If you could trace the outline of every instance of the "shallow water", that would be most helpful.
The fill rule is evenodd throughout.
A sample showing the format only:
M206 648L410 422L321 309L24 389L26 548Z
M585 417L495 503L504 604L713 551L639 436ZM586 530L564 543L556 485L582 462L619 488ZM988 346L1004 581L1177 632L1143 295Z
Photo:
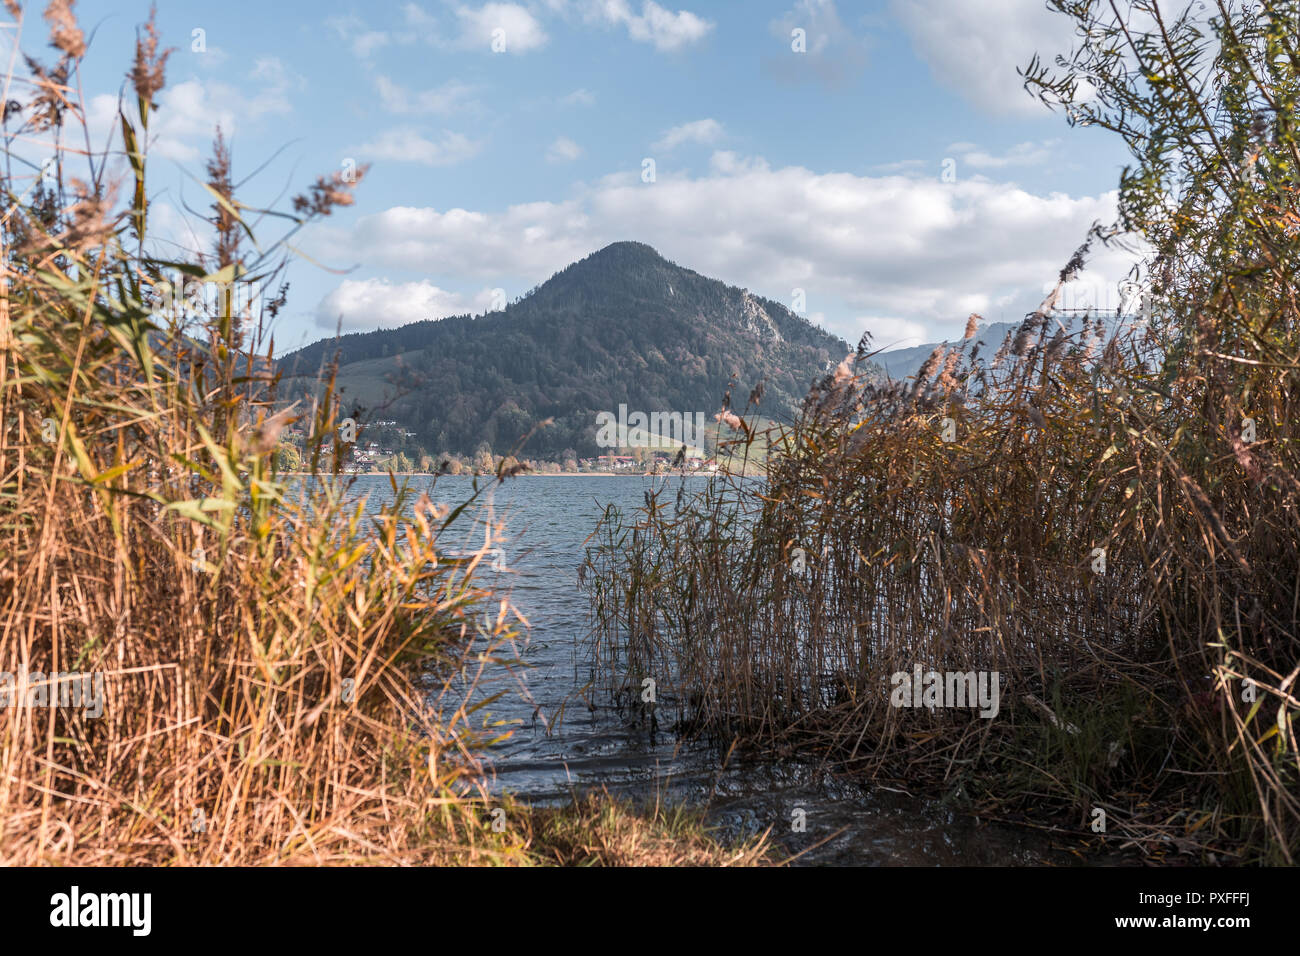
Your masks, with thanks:
M479 513L504 522L510 538L501 544L506 571L493 573L483 562L479 573L508 586L514 604L532 625L522 655L529 666L522 674L527 696L514 687L492 706L491 719L516 726L511 738L492 748L493 788L538 804L566 800L571 792L601 787L636 800L681 800L707 807L711 821L728 837L757 833L771 827L775 838L802 862L859 865L1011 865L1032 863L1073 864L1080 861L1036 831L986 823L949 811L942 802L921 799L893 789L849 782L814 766L732 758L723 766L723 755L708 744L682 743L669 733L650 734L619 719L599 691L579 693L589 679L580 640L587 630L587 600L576 584L586 539L610 502L630 513L643 503L645 491L663 478L534 475L493 486ZM472 478L411 479L411 487L438 501L456 505L472 494ZM360 476L352 489L377 505L392 500L388 477ZM473 535L464 521L464 548L470 551L483 543L482 530ZM710 478L690 476L667 481L697 486ZM806 822L804 832L793 831L799 809Z

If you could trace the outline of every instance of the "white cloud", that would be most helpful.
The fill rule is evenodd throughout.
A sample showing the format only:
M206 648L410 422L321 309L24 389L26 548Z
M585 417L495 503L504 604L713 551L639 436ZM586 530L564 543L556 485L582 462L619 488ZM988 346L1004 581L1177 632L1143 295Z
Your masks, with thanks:
M491 290L483 290L471 299L456 293L444 290L427 281L391 283L386 277L360 280L345 280L321 300L316 309L316 321L319 326L331 329L341 326L345 330L394 327L414 322L486 310L491 297Z
M782 55L764 58L763 65L765 70L787 81L817 80L833 88L843 86L860 74L868 62L868 40L856 37L841 19L834 0L799 0L792 9L769 25L772 34L781 41L785 49ZM796 53L794 49L794 30L803 30L804 51Z
M928 341L951 334L971 312L1008 302L1031 309L1041 299L1040 284L1053 279L1096 220L1111 221L1115 210L1114 192L1098 196L1036 195L1011 184L975 178L944 185L936 177L872 176L816 172L800 167L771 168L765 161L719 153L706 177L660 175L656 184L641 183L638 169L605 177L567 201L518 204L497 212L400 206L360 219L351 230L336 231L324 252L335 257L363 250L366 266L427 271L433 261L447 274L505 286L509 276L535 283L609 242L627 238L648 242L672 260L787 303L796 286L821 308L839 316L830 329L854 341L863 328L850 317L874 316L921 326ZM1102 250L1088 272L1093 282L1118 281L1128 265L1127 256ZM885 331L921 335L915 328L894 325Z
M209 153L216 127L220 126L228 140L247 124L254 124L268 117L291 113L290 93L302 86L302 78L286 69L281 61L273 57L265 57L257 60L248 77L261 86L250 95L227 83L192 79L165 87L157 96L158 110L150 125L150 154L190 164ZM88 116L91 131L97 143L117 124L117 99L109 94L91 97Z
M374 80L384 109L396 114L434 114L445 115L470 106L474 87L455 80L450 80L437 87L420 91L411 91L396 83L386 76L378 75Z
M548 162L556 163L572 161L580 157L582 153L581 147L570 139L560 136L548 148L546 152L546 158Z
M211 250L214 246L216 238L215 230L211 221L177 205L169 195L150 202L147 229L155 252L162 258L172 260Z
M1048 161L1055 155L1060 144L1059 138L1040 142L1025 142L1012 146L1000 155L992 154L971 143L956 143L948 146L948 152L956 157L960 162L977 169L996 169L1015 166L1027 166L1040 165Z
M375 29L355 15L328 17L324 23L348 43L355 56L367 60L382 48L394 44L407 45L421 40L437 48L474 50L492 54L497 39L505 43L502 52L520 54L545 47L549 38L539 16L578 14L584 22L624 28L632 40L653 45L658 51L671 52L700 41L714 29L714 24L687 10L672 11L651 0L643 0L639 14L624 0L528 0L524 3L495 0L478 6L446 0L453 8L455 23L448 29L441 29L438 18L416 3L408 2L401 7L404 29L392 30ZM563 100L567 103L589 105L595 100L586 90L578 90Z
M391 43L391 38L387 32L368 29L367 24L356 16L327 18L326 24L334 30L340 38L346 41L355 56L362 59L368 58L377 50Z
M650 0L644 0L640 14L634 14L627 0L588 0L583 12L588 20L600 20L611 25L624 27L632 40L651 44L661 52L672 52L702 40L715 28L713 23L685 10L680 10L675 13Z
M455 22L449 29L440 29L438 18L415 3L408 2L401 7L404 29L388 30L373 30L357 16L329 17L325 22L347 41L356 56L365 60L378 50L391 44L408 45L421 41L443 50L461 49L493 53L495 41L499 39L505 44L501 52L520 54L543 47L549 39L541 23L527 5L511 2L489 2L477 7L457 2L453 11Z
M767 172L770 168L766 161L761 157L742 157L733 151L720 150L714 152L710 158L710 169L715 175L730 176L754 172Z
M390 41L387 33L376 31L370 31L361 34L352 40L352 47L357 56L361 58L367 58L376 50L387 45Z
M1068 53L1074 41L1073 22L1069 17L1048 9L1042 0L982 0L978 3L954 3L949 0L893 0L892 9L910 36L916 52L937 79L988 112L1001 114L1044 115L1045 107L1023 89L1023 82L1016 69L1027 65L1036 52L1050 63L1057 54Z
M433 34L437 27L437 20L414 2L404 4L402 9L406 23L414 29L423 31L427 34Z
M590 106L595 104L596 98L594 94L584 88L579 88L561 99L561 103L565 105L573 105Z
M913 174L919 174L937 167L932 160L908 159L893 162L878 164L871 167L874 172L882 174L908 173Z
M863 316L858 320L862 328L871 332L871 348L885 350L913 347L929 341L926 326L921 323L896 317L876 316Z
M254 109L258 112L280 112L289 110L288 93L294 90L304 90L307 86L306 78L287 67L280 58L273 56L261 56L256 59L247 77L261 84L262 88L254 97Z
M525 7L512 3L491 2L477 9L461 6L455 10L460 23L461 32L459 42L462 47L492 52L494 39L499 36L504 42L504 52L518 54L542 47L546 44L548 38L540 23Z
M190 61L202 69L209 70L223 67L229 59L229 55L224 48L209 44L204 51L191 51Z
M461 133L444 130L436 140L427 138L414 128L400 127L385 131L372 141L358 148L359 152L369 157L434 166L448 166L470 159L480 151L483 143L471 140Z
M669 151L684 143L710 144L720 138L723 132L722 125L710 117L676 126L666 131L661 138L652 145L652 149L660 151Z

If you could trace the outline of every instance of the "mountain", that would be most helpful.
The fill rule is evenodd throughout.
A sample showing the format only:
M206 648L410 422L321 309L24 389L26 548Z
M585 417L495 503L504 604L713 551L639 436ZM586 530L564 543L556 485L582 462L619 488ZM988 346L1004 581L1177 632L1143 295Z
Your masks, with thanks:
M905 379L915 375L939 344L960 345L962 340L957 339L940 343L931 343L879 353L872 356L873 362L892 379ZM1013 336L1021 324L1021 320L1014 322L1001 322L978 325L974 341L967 346L968 355L979 343L979 363L988 365L1009 334ZM1101 323L1110 334L1116 331L1125 320L1116 313L1100 311L1086 313L1093 323ZM1078 331L1080 316L1075 314L1066 316L1057 315L1049 329L1049 333L1054 332L1060 322L1069 330Z
M281 358L282 392L291 398L313 389L318 370L337 356L345 410L366 420L393 419L416 433L417 442L431 452L471 454L485 441L497 454L508 453L536 422L552 417L555 423L530 439L522 455L547 458L571 448L584 457L601 453L595 442L598 412L660 412L703 413L711 424L733 377L733 405L742 410L753 387L762 381L765 389L758 413L769 418L790 418L812 384L851 349L848 344L779 304L674 264L640 242L616 242L571 265L505 309L476 316L462 315L321 341Z
M873 355L872 359L892 379L904 379L915 375L939 344L961 344L959 339L952 342L924 344L912 347L897 349ZM1002 343L1006 335L1019 327L1019 322L1010 323L1001 322L978 326L975 339L968 348L968 353L976 343L981 343L980 354L986 359L991 358Z

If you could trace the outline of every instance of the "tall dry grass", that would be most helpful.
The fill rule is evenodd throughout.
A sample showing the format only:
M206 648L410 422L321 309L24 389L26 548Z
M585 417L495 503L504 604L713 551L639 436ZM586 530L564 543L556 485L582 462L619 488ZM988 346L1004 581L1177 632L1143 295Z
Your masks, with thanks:
M764 480L724 479L695 494L662 486L636 514L608 513L589 555L586 577L594 619L593 664L616 699L648 720L668 704L680 728L908 781L912 787L961 791L977 812L1020 816L1052 810L1049 826L1110 847L1136 848L1148 855L1293 862L1300 847L1300 695L1300 415L1300 318L1295 285L1300 248L1300 157L1296 144L1300 6L1270 3L1271 19L1221 7L1211 30L1189 19L1167 22L1155 4L1057 3L1078 24L1080 44L1054 74L1035 61L1026 81L1078 122L1123 134L1137 161L1121 183L1121 228L1096 231L1061 272L1060 284L991 358L972 346L975 317L964 341L940 348L909 381L880 381L865 343L811 392L797 420L772 432ZM1093 244L1127 237L1141 244L1148 307L1117 327L1057 308L1062 289L1084 267ZM983 720L967 709L891 707L891 674L924 671L999 671L1003 686L998 717ZM1093 101L1073 101L1081 76L1099 92ZM640 691L649 677L659 689L657 706Z
M351 201L351 181L323 177L294 202L283 237L257 246L245 224L254 217L230 190L230 156L219 136L207 170L214 248L180 263L162 260L149 230L148 125L167 61L151 22L142 33L113 139L90 144L77 72L87 44L68 3L52 3L46 12L56 64L17 59L27 18L11 3L18 25L2 101L21 104L6 111L0 297L0 672L14 676L0 712L0 860L7 864L506 862L525 858L526 833L490 829L478 755L484 738L499 733L479 717L484 676L509 649L517 621L507 601L474 582L474 566L440 560L441 542L471 511L440 507L396 488L392 505L370 510L337 479L339 413L331 395L310 409L277 410L265 323L284 303L284 290L239 300L166 294L169 276L227 288L277 289L288 236L307 222ZM272 466L278 434L297 419L311 432L315 476L307 481L281 479ZM58 673L102 675L103 707L58 706ZM38 156L58 158L42 172Z

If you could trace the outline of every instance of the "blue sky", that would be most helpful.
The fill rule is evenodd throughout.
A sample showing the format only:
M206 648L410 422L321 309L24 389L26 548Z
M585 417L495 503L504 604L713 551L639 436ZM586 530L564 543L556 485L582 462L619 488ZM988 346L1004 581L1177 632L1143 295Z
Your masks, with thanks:
M152 131L155 227L179 242L205 241L206 229L184 206L202 211L207 201L186 174L200 175L216 123L232 137L236 180L265 165L243 188L246 203L282 203L316 177L352 162L373 164L354 205L300 236L302 249L342 275L302 262L292 265L290 302L275 331L278 352L345 330L369 329L491 307L496 289L512 300L576 259L618 239L644 240L678 263L785 303L802 288L808 316L851 341L868 329L879 346L902 346L959 334L971 310L995 320L1016 318L1033 305L1095 219L1110 219L1124 152L1115 138L1094 129L1073 129L1024 92L1014 70L1038 52L1066 52L1072 28L1038 0L777 0L649 2L645 0L425 0L421 3L167 3L158 11L164 45L175 47ZM146 3L82 1L76 11L92 42L82 74L93 132L107 137L138 24L149 15ZM1106 253L1081 280L1078 299L1114 297L1124 257ZM794 30L804 30L805 53L794 51ZM642 179L646 159L655 161L654 182Z

